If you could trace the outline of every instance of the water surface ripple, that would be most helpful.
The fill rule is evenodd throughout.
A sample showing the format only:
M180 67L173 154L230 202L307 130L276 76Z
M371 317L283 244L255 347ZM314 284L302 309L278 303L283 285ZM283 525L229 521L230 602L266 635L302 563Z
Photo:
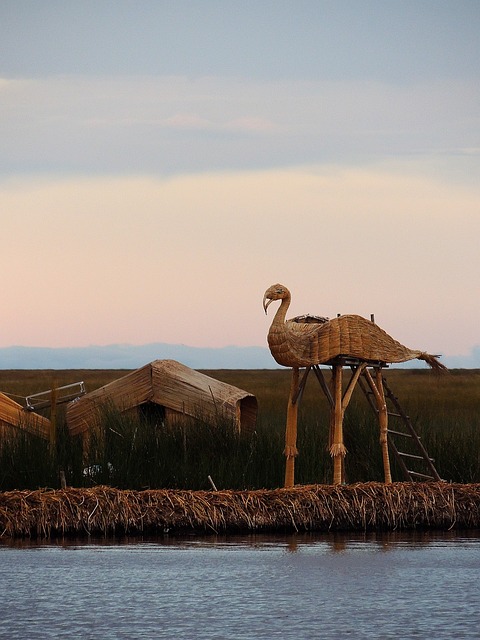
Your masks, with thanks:
M463 533L356 535L329 535L265 536L109 541L75 541L40 544L16 541L0 545L0 638L12 640L70 638L90 640L168 638L221 640L345 638L427 638L446 639L479 637L479 609L480 531Z

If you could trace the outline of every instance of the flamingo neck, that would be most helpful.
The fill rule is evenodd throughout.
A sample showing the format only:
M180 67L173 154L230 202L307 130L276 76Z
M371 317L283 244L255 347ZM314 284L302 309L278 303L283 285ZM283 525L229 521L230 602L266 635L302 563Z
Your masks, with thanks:
M276 313L271 326L275 325L284 324L286 319L286 314L290 304L290 295L281 300L281 303Z

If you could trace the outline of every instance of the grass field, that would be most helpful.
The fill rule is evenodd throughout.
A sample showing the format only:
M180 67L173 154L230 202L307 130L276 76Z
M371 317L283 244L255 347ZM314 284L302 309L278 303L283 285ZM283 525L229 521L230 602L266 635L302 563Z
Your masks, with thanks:
M59 471L64 471L68 485L79 487L106 484L120 488L140 489L145 488L210 489L208 475L212 477L218 488L239 489L274 488L283 485L284 463L283 451L286 407L290 382L290 370L216 370L203 373L246 390L258 398L259 412L256 433L250 437L238 435L231 425L221 420L213 424L201 419L176 429L120 414L110 410L105 411L102 433L93 437L87 459L83 459L81 444L77 439L70 438L65 427L63 411L59 408L57 423L57 444L52 452L46 442L25 435L3 442L0 451L0 489L33 489L39 487L59 487ZM392 369L384 371L388 383L408 413L443 479L460 483L480 483L480 370L454 370L443 376L435 376L429 370ZM308 381L299 412L298 437L299 455L296 462L296 484L331 483L332 465L327 449L329 413L326 400L312 375ZM346 473L348 482L382 481L383 473L376 418L362 394L356 391L345 415ZM53 370L17 371L0 371L0 390L19 402L27 395L82 380L88 392L124 375L126 370Z

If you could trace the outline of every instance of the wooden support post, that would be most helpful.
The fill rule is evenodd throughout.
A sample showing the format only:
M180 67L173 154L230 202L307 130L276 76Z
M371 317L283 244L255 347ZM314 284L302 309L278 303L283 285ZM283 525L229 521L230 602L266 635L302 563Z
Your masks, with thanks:
M331 408L330 413L329 449L334 463L334 476L333 480L334 484L345 483L345 456L347 451L344 445L343 436L343 425L344 415L353 393L355 387L362 372L363 372L367 364L363 363L357 367L348 384L345 392L342 396L342 392L343 364L337 364L332 367L332 378L331 391L325 393L330 401Z
M300 403L305 387L311 367L307 367L302 377L297 386L296 394L291 398L292 404Z
M381 445L383 461L385 482L387 484L392 483L391 470L389 457L388 440L388 414L385 395L384 391L382 373L380 368L376 368L376 385L379 392L380 399L379 408L380 446Z
M385 483L389 485L392 481L388 445L388 413L383 384L383 379L381 369L377 368L375 372L375 382L367 368L365 371L365 376L375 397L378 414L380 433L379 441L381 446L383 462Z
M332 371L331 378L329 384L329 389L330 393L326 396L331 398L330 407L329 429L328 450L329 452L334 443L335 427L335 371L332 366Z
M314 372L323 391L329 403L330 407L333 407L334 402L332 394L331 389L327 384L325 380L322 372L318 365L314 365L313 368Z
M342 398L342 373L343 369L342 365L334 365L332 370L334 391L333 424L333 442L330 448L330 453L333 459L334 468L333 479L333 484L341 484L344 480L344 458L346 454L346 449L343 442L343 421Z
M361 363L363 364L358 365L351 378L349 382L346 390L344 395L342 399L342 410L344 414L360 376L366 367L366 363Z
M328 443L327 450L330 452L334 440L335 420L335 407L334 392L335 394L334 385L334 375L332 370L332 377L329 384L325 381L322 371L318 365L314 365L313 369L321 388L325 395L330 406L329 431Z
M299 378L299 368L292 368L292 375L290 393L287 409L287 414L285 438L285 446L284 455L286 456L285 479L284 488L294 487L294 477L295 457L299 454L296 446L297 436L297 427L298 405L296 401L298 396Z

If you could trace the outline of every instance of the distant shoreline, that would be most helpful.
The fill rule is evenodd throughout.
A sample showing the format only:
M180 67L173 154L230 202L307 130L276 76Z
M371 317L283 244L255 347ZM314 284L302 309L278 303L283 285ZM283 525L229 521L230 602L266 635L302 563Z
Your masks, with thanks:
M267 346L250 346L246 347L230 346L216 348L196 347L179 344L151 343L143 345L114 344L101 346L73 347L64 348L12 346L0 348L0 370L75 369L119 369L126 370L136 369L156 359L174 359L193 369L275 369L280 368L273 358ZM440 361L449 368L463 368L470 369L480 368L480 347L474 347L469 355L441 357ZM393 366L395 368L426 368L425 364L417 360Z

